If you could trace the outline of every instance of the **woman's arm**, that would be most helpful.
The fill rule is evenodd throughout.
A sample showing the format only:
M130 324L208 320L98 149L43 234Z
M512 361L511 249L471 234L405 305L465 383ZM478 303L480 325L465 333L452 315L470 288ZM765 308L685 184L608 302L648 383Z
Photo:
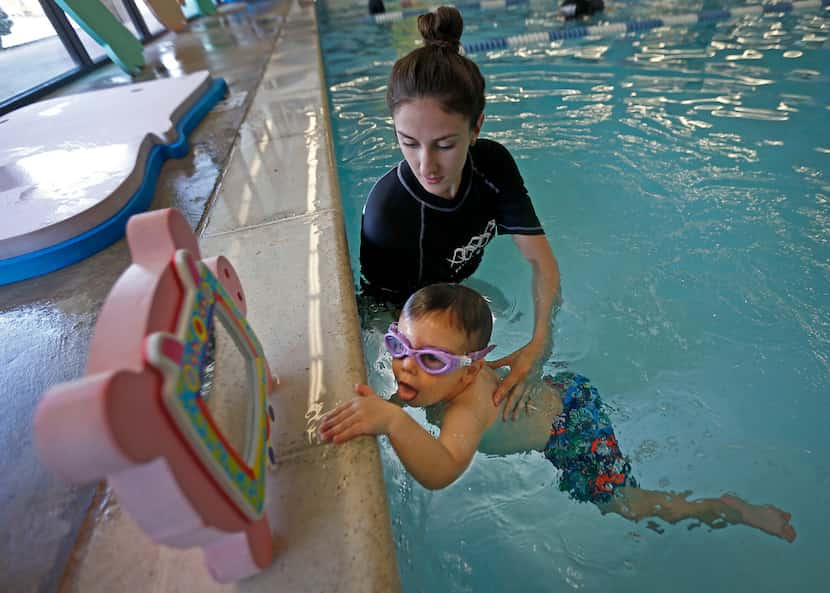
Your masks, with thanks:
M504 419L512 412L515 418L522 394L512 392L521 390L515 388L524 381L546 351L549 345L552 328L552 314L554 307L560 302L560 278L558 264L545 235L513 235L514 241L525 258L532 266L532 292L534 300L534 329L532 338L523 348L499 360L489 363L491 367L510 366L511 370L493 395L494 404L499 405L506 396L515 401L508 401L503 410Z
M534 332L531 342L547 345L552 327L552 315L553 309L560 299L560 277L558 263L552 251L545 235L513 235L514 241L525 258L532 265L532 287L534 298Z

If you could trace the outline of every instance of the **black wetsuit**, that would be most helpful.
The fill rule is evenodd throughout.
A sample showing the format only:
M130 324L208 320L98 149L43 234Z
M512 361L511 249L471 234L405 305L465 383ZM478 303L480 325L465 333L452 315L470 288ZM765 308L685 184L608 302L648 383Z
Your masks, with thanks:
M434 282L458 282L473 274L480 262L486 245L496 233L533 235L544 234L517 166L507 149L497 142L480 139L469 151L456 198L449 200L436 196L423 189L405 160L379 179L370 192L363 210L360 253L361 267L361 285L364 293L386 301L401 303L415 290Z

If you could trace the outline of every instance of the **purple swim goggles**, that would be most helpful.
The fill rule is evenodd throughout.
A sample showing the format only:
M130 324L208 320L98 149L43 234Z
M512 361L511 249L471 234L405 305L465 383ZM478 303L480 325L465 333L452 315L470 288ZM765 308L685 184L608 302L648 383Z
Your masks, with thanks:
M408 356L412 356L420 367L427 373L431 375L440 375L448 373L460 368L470 366L473 362L482 358L494 349L496 345L491 345L481 350L463 355L457 355L441 349L428 347L417 349L413 348L407 338L399 332L397 323L391 323L385 337L385 346L394 359L399 359Z

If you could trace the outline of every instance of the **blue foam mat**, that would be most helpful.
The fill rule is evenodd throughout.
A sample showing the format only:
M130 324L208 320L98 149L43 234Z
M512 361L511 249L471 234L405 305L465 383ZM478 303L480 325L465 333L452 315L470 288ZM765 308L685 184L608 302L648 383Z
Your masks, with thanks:
M123 208L111 218L97 226L77 236L52 246L14 257L0 260L0 286L46 274L85 259L109 246L124 236L127 220L133 215L147 210L155 196L156 184L161 167L166 159L183 157L189 150L188 137L210 110L226 95L228 87L224 79L218 78L177 124L178 138L173 144L153 146L148 156L141 185Z

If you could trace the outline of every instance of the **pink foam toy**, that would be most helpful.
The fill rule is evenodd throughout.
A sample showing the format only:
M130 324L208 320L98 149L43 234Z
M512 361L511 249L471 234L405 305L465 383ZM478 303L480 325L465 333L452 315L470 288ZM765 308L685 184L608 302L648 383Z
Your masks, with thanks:
M267 567L272 562L272 537L265 512L266 468L274 460L269 441L273 410L267 399L275 384L261 346L245 318L246 308L242 285L231 263L222 256L202 261L197 241L181 212L169 208L136 215L127 222L127 239L133 262L114 285L99 314L90 348L86 377L51 388L38 405L34 425L37 450L44 464L60 477L78 482L107 478L123 507L154 541L178 547L203 546L208 569L215 580L223 583L245 578ZM245 360L247 379L246 400L231 403L246 408L244 446L236 449L211 412L202 389L217 319Z

